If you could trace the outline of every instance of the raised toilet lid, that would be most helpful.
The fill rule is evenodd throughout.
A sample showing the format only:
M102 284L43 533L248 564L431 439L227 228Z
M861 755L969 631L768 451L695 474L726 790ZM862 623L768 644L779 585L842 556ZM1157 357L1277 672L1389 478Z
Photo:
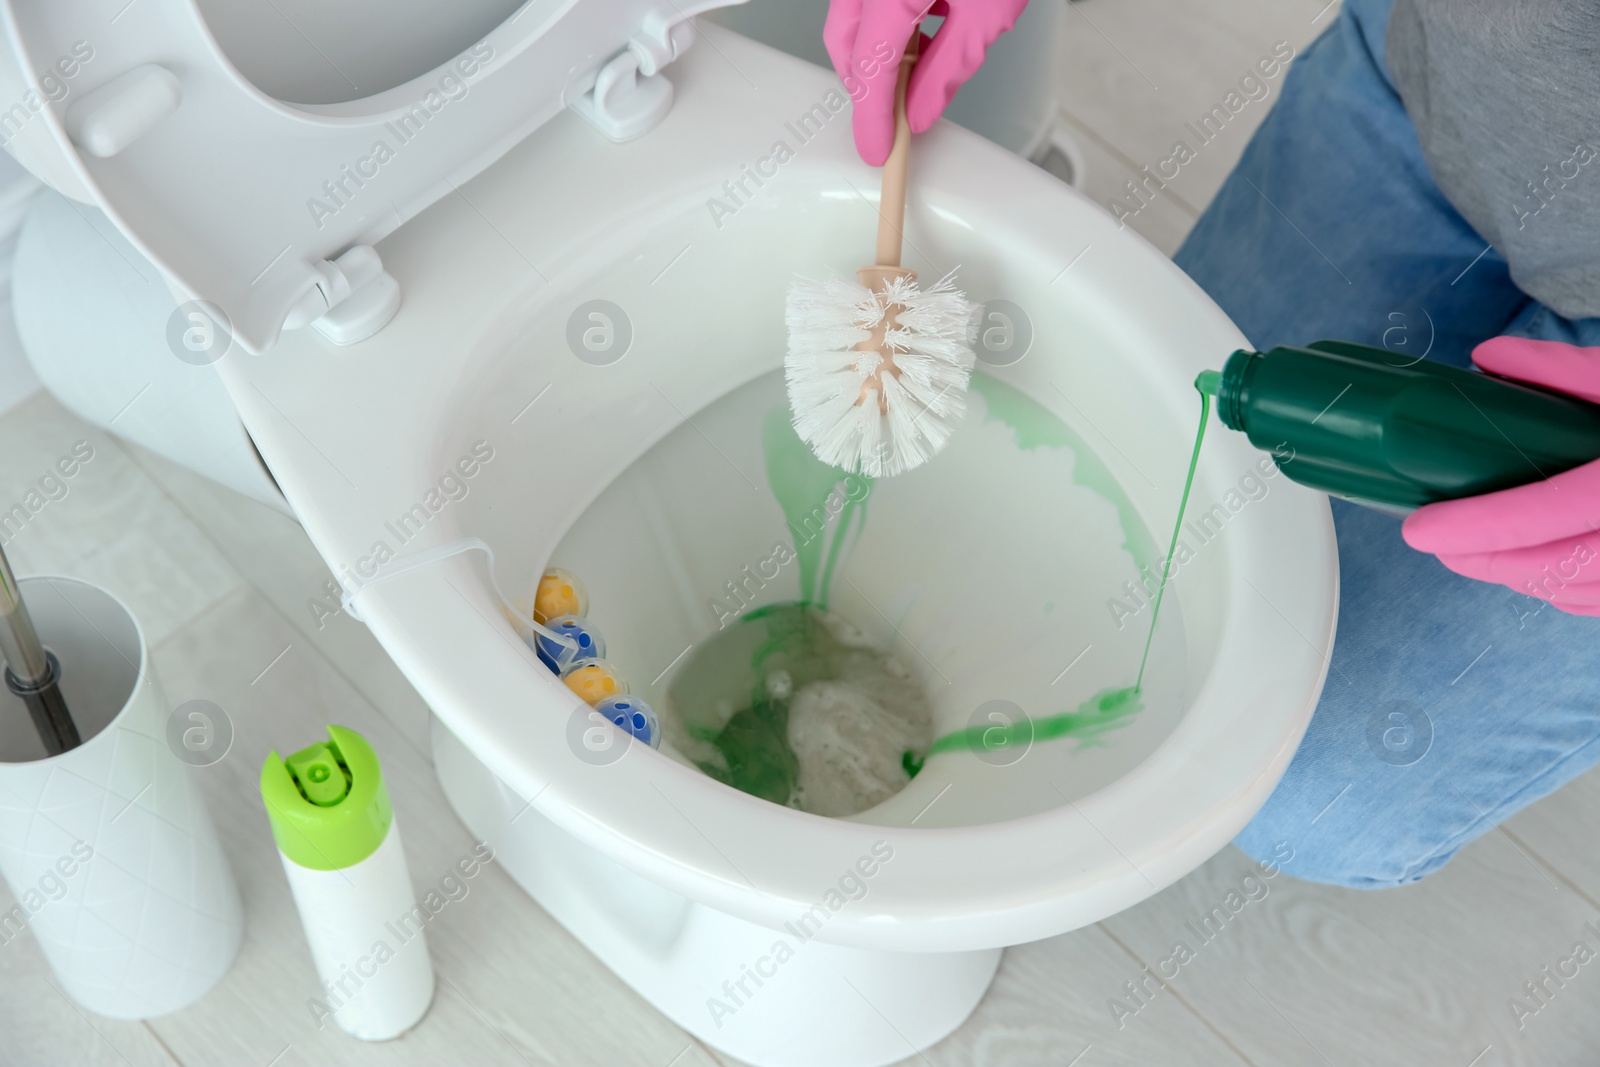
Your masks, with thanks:
M377 273L375 256L332 263L357 246L369 246L471 178L568 104L593 115L596 77L606 95L597 124L618 140L644 131L671 103L671 85L655 73L693 40L690 16L729 0L528 0L503 22L449 60L391 89L339 104L291 104L263 93L228 59L193 0L0 0L10 54L0 58L0 140L24 163L67 195L99 206L182 294L220 307L237 342L254 354L270 347L283 329L314 320Z

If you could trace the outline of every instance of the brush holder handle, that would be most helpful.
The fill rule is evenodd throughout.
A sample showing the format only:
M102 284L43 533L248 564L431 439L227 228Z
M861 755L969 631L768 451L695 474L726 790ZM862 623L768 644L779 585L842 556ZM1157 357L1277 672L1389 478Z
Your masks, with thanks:
M114 1019L141 1019L177 1011L203 996L226 972L240 943L242 916L238 892L189 766L178 759L166 741L167 702L149 664L147 645L130 611L109 593L79 580L37 576L19 582L41 641L61 663L61 688L84 742L60 755L47 756L22 701L0 687L0 868L16 904L0 914L0 946L31 930L63 990L85 1009Z

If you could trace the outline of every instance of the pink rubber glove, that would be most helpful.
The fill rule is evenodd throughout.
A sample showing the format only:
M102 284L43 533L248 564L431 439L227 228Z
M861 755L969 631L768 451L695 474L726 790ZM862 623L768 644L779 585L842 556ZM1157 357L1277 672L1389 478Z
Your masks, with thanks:
M911 130L917 134L931 127L961 87L980 68L987 50L1002 33L1009 31L1026 6L1024 0L908 0L831 0L824 30L824 41L834 67L854 103L853 129L858 152L869 165L881 167L890 152L894 136L893 106L899 59L917 23L927 15L942 16L945 20L923 49L907 88L907 115Z
M1580 467L1507 490L1425 506L1412 513L1403 524L1403 536L1411 547L1437 555L1450 570L1468 577L1501 584L1549 602L1562 611L1579 615L1600 615L1600 459ZM1490 373L1600 403L1600 348L1584 348L1553 342L1499 336L1476 347L1473 362Z

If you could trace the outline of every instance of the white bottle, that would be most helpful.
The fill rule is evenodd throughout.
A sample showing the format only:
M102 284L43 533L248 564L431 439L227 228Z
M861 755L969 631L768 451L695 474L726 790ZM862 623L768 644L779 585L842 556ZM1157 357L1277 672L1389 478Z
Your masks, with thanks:
M375 753L359 733L330 724L328 742L319 742L284 759L270 752L262 771L260 789L322 985L322 995L307 1002L319 1025L331 1017L341 1029L362 1040L381 1041L401 1036L421 1019L431 1003L435 983L423 928L429 917L415 899L389 798Z

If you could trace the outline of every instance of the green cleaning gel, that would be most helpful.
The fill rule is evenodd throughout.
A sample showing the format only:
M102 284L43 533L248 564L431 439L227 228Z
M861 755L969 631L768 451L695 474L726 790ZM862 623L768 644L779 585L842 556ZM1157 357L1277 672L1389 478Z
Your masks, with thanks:
M1348 342L1320 341L1305 347L1276 347L1267 352L1235 351L1220 372L1202 372L1195 386L1215 396L1219 419L1230 429L1243 431L1255 447L1272 452L1277 467L1299 484L1361 503L1405 511L1430 503L1509 488L1559 473L1600 457L1600 406L1434 361L1407 360L1388 350Z

